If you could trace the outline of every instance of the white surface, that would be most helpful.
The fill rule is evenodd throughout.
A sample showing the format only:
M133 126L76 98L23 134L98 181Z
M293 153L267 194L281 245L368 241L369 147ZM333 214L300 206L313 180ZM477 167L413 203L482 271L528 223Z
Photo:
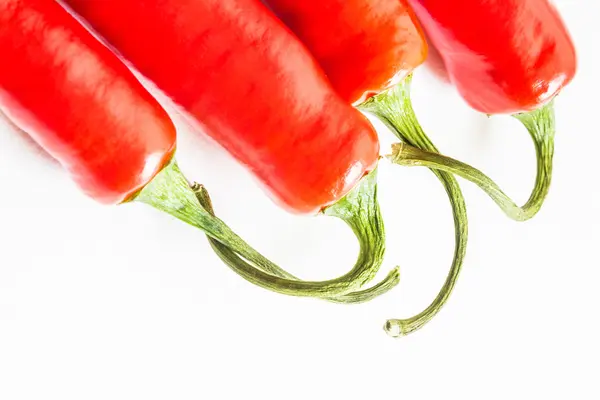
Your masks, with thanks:
M538 217L525 225L509 221L475 186L463 184L470 218L470 243L462 277L446 309L425 329L401 341L389 339L380 328L387 317L406 317L428 305L445 278L454 248L450 209L440 185L427 170L383 166L381 176L381 198L387 222L389 249L382 275L398 263L402 268L402 285L389 295L365 305L346 307L313 300L289 298L251 286L218 262L200 232L140 204L102 208L79 193L65 174L4 122L0 126L0 244L0 399L223 399L233 397L272 399L356 399L360 398L461 399L599 399L600 354L598 316L600 271L600 191L597 178L598 124L600 9L598 1L557 1L578 45L580 66L577 78L557 101L558 127L554 181L550 196ZM323 279L341 274L354 262L356 248L350 231L332 219L292 217L277 209L255 185L250 176L213 145L181 127L178 160L189 177L207 184L220 215L260 250L290 270L306 278ZM423 124L440 149L487 172L514 198L523 202L531 189L535 169L533 149L526 132L511 118L488 119L469 110L450 87L440 83L423 67L414 78L414 103ZM391 135L384 132L384 142L391 143Z

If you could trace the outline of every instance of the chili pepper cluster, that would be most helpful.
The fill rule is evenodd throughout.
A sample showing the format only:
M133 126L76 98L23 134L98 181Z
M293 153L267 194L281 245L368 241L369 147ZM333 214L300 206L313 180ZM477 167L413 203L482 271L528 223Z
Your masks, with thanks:
M466 205L455 174L480 186L510 218L521 221L532 218L541 208L550 186L555 129L553 99L575 77L576 57L573 43L556 9L546 0L318 0L267 0L264 5L260 0L65 0L0 0L0 109L63 165L84 192L103 204L146 203L204 231L218 257L241 277L266 289L288 295L314 297L337 303L363 303L388 292L400 282L397 267L379 282L371 284L381 266L385 251L385 230L377 199L377 165L383 158L401 166L428 166L442 183L452 205L456 230L454 257L447 280L429 307L412 318L387 320L384 328L391 336L403 336L423 327L445 305L459 276L467 244ZM175 163L176 130L169 116L122 62L124 58L200 124L201 128L255 175L276 202L292 213L325 215L342 219L356 235L361 249L355 265L344 276L321 282L300 280L256 251L215 215L208 193L202 185L189 183ZM538 165L536 182L528 203L519 207L483 172L439 153L420 126L410 101L410 76L426 59L428 50L425 33L441 55L451 81L468 104L485 114L512 114L524 124L535 143ZM372 114L382 120L400 140L391 153L381 157L378 136L364 113ZM90 27L107 42L108 48L90 32Z

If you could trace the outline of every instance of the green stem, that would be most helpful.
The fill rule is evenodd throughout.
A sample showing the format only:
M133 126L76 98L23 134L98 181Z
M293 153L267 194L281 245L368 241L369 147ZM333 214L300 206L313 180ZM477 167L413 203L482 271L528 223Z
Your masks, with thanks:
M279 293L295 296L320 297L335 297L352 292L374 278L382 263L385 247L385 234L377 197L376 170L360 181L355 189L335 204L326 209L325 214L341 218L349 225L359 240L360 250L358 259L353 269L339 278L321 282L293 280L272 275L257 268L238 270L237 272L250 282ZM254 265L269 264L263 256L246 243L223 222L201 206L194 192L174 161L171 161L133 200L148 204L202 230L211 237L224 244L236 253Z
M529 199L523 206L518 206L511 198L506 195L496 183L481 171L467 164L443 155L413 147L402 143L394 146L392 154L387 157L394 163L406 166L422 166L455 174L475 184L485 192L502 210L507 216L516 221L525 221L534 217L540 210L547 196L551 184L554 148L555 126L555 115L552 101L540 109L531 112L513 115L524 124L533 140L535 148L537 161L537 171L535 184Z
M443 286L434 300L427 308L420 313L412 317L404 319L391 319L387 321L384 327L389 336L398 337L405 336L425 326L442 308L449 298L458 279L466 252L468 233L468 223L465 202L459 184L453 176L444 171L432 170L444 186L452 206L455 229L455 246L454 257L449 273ZM399 139L415 147L433 152L437 152L436 148L423 131L414 113L410 98L410 76L405 81L393 88L372 98L359 107L363 110L373 114L383 121Z
M387 158L394 163L405 166L423 166L431 169L448 172L461 177L477 185L502 209L507 216L516 221L525 221L530 219L538 213L548 192L551 180L552 160L551 140L546 142L536 141L536 149L538 160L538 170L535 188L526 204L522 207L517 205L511 198L506 195L496 183L481 171L465 163L440 154L427 151L402 143L395 144L392 148L392 154Z
M335 297L324 298L331 302L347 304L354 304L366 302L386 293L395 287L399 282L399 268L397 267L390 272L382 281L370 288L364 290L353 292ZM229 266L233 271L243 276L251 274L254 267L246 262L233 251L229 248L214 238L207 237L212 248L225 264ZM263 270L280 277L290 279L301 280L265 258L259 261L257 266ZM211 199L207 191L204 186L196 183L192 187L201 205L211 214L215 215Z
M554 149L554 141L556 130L554 99L545 106L537 110L513 115L517 119L526 127L534 143L537 162L537 170L535 186L527 202L522 208L524 213L530 218L536 215L541 208L548 194L550 188L552 176Z

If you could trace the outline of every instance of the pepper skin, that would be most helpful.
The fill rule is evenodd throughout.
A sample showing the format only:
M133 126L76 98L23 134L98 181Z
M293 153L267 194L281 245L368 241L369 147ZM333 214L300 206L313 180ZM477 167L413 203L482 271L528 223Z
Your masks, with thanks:
M576 71L576 56L574 46L563 22L554 6L547 0L462 0L458 1L436 0L410 0L413 7L432 43L440 52L450 77L463 97L474 109L487 114L509 114L535 110L547 103L566 85L573 79Z
M417 67L423 63L427 55L427 45L416 17L406 0L328 0L324 1L312 0L299 1L295 0L266 0L266 2L284 23L294 32L309 49L325 71L336 90L346 102L357 105L401 81Z
M67 0L68 5L83 18L142 73L200 122L206 132L251 170L282 205L297 213L314 213L339 200L369 171L374 168L379 156L379 145L376 133L366 118L347 104L335 92L321 69L298 39L258 0L132 0L124 2L115 0Z
M114 204L127 200L152 179L172 157L176 140L175 129L168 116L121 61L96 39L55 1L43 0L0 0L0 108L16 125L27 133L66 168L85 193L103 203Z

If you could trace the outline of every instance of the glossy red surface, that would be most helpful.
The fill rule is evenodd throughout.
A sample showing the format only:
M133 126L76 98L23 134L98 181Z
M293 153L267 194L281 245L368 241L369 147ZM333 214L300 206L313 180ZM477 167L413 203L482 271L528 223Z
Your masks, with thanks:
M323 72L302 44L257 0L129 0L68 0L69 5L81 15L140 71L199 121L207 133L250 169L281 204L297 213L313 213L338 200L352 188L366 172L374 168L378 158L379 147L377 135L367 119L339 98L327 80Z
M175 147L175 129L167 115L118 58L102 45L56 2L48 0L0 0L0 109L19 127L28 133L69 171L73 178L88 195L103 203L118 203L128 198L146 184L171 157Z
M298 36L320 63L337 91L348 103L357 104L399 82L424 61L427 54L427 45L415 15L405 0L265 0L269 5L293 32Z
M553 98L574 76L577 65L574 45L556 9L546 0L409 0L434 46L439 50L451 79L467 102L478 111L490 114L523 112L538 108Z

